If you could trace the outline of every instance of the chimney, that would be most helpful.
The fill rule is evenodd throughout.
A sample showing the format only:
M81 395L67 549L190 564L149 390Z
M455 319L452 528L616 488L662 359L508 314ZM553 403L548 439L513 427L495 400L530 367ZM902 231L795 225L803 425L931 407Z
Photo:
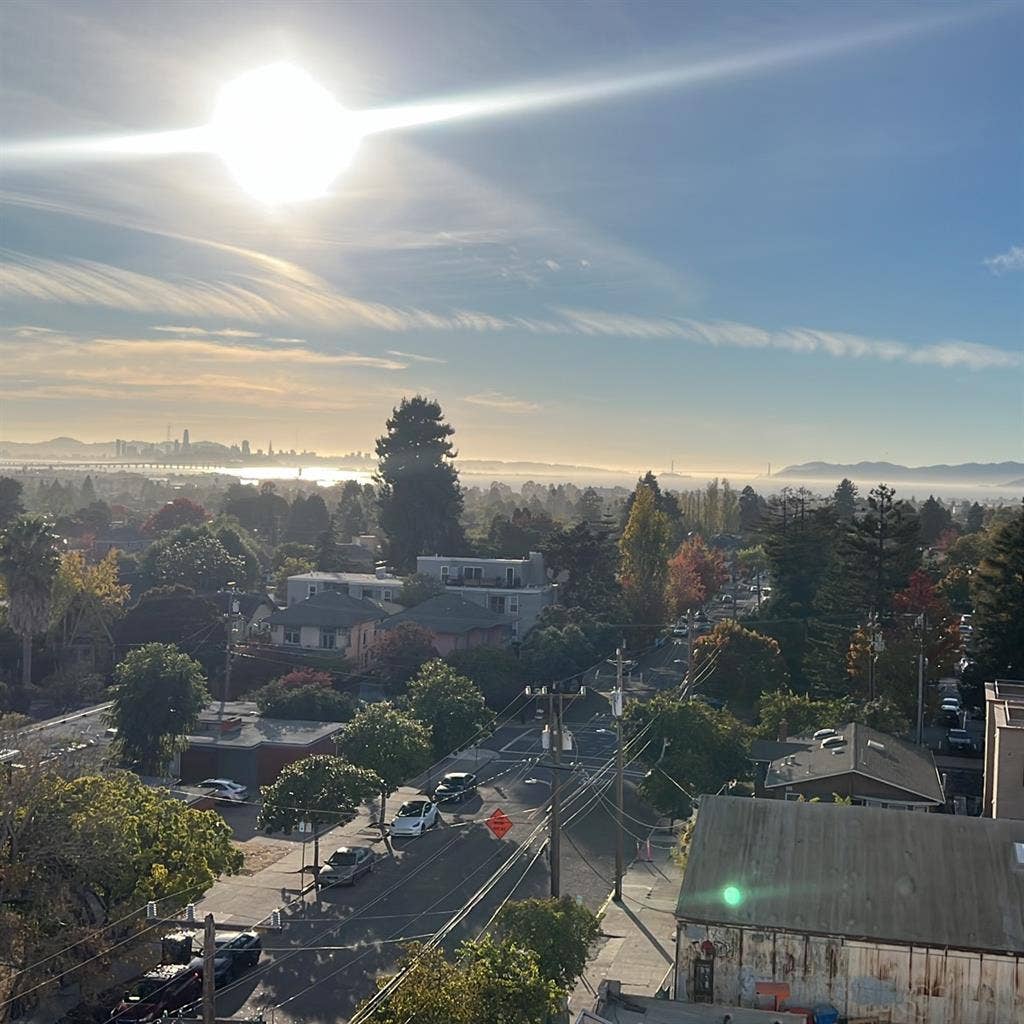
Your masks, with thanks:
M376 578L381 580L386 579L388 575L387 570L386 564L378 564L375 569Z

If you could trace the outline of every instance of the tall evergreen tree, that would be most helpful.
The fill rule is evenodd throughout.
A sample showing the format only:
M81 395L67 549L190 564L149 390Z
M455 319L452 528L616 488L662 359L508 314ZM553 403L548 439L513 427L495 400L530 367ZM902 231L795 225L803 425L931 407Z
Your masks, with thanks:
M952 518L948 509L931 494L918 511L921 540L927 547L935 544L944 531L949 529L952 523Z
M856 504L857 488L855 484L847 478L844 478L835 489L833 501L836 514L840 522L851 523L854 517Z
M0 530L4 529L8 524L23 512L22 495L23 488L21 483L13 478L5 477L0 477Z
M402 571L414 570L417 555L432 553L458 554L466 543L460 520L463 507L463 497L453 460L456 454L450 438L455 430L444 420L439 402L418 395L401 402L387 422L387 434L377 440L376 451L379 461L377 480L379 487L378 503L380 523L387 537L389 562Z
M1024 510L1018 510L1013 518L991 532L987 552L976 572L974 585L975 605L973 620L978 664L987 675L1015 678L1024 678Z
M356 480L347 480L343 485L338 504L336 520L338 533L341 541L346 543L354 541L356 537L367 532L369 526L363 489Z
M757 528L767 505L764 500L748 483L741 491L738 499L739 507L739 529L745 533L751 532Z
M888 611L892 595L907 585L910 575L920 562L919 542L920 530L918 516L907 502L895 499L895 490L882 483L869 491L868 510L864 516L854 521L849 546L850 560L846 567L851 579L858 579L863 587L868 609L879 614Z
M624 596L634 621L642 627L648 628L664 622L666 618L666 584L668 576L668 560L672 545L672 530L668 517L659 509L654 491L641 480L635 491L630 514L620 541L620 578Z
M674 545L680 542L685 532L684 526L683 513L678 501L674 495L662 491L657 478L653 472L649 470L637 481L637 486L627 499L623 507L620 526L624 529L629 520L640 486L645 487L652 492L657 509L667 517L672 533L672 541Z
M966 533L978 533L983 529L984 523L984 508L977 502L973 502L967 513L966 520Z

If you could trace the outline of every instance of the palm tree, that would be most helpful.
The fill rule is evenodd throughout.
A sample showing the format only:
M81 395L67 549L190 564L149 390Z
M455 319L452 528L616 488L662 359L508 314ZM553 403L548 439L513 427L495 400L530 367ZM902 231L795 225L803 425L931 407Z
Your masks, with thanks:
M41 518L22 516L12 522L0 539L0 573L5 577L8 599L8 619L11 627L22 639L23 648L22 667L22 691L26 690L31 682L32 642L34 635L45 630L49 622L52 586L59 562L57 540L47 523Z

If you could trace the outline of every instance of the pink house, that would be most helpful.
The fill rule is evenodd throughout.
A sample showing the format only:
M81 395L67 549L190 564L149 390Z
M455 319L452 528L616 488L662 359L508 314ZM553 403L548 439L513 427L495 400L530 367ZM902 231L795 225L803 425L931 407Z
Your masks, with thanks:
M452 651L484 646L501 647L510 641L512 633L511 623L507 617L452 593L443 593L376 623L377 630L386 630L404 622L414 622L431 633L434 645L440 656L444 657Z

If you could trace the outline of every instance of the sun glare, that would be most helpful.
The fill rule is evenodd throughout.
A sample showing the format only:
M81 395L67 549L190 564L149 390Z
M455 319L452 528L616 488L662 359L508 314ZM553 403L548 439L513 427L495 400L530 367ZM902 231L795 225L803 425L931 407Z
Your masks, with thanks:
M254 197L266 203L284 203L324 196L337 176L351 164L362 137L354 117L302 70L285 63L258 68L239 77L222 88L208 129L213 150L222 158L241 186Z

